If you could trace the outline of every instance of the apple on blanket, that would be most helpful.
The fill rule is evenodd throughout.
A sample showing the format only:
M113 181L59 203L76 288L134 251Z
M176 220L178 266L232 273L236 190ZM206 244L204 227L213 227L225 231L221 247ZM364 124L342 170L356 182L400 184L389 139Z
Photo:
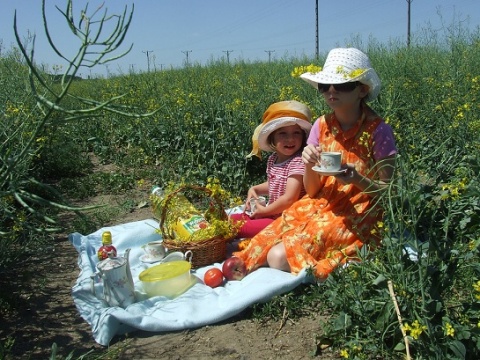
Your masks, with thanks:
M233 256L224 261L222 268L222 272L227 280L242 280L246 276L247 272L245 264L243 260L237 257Z

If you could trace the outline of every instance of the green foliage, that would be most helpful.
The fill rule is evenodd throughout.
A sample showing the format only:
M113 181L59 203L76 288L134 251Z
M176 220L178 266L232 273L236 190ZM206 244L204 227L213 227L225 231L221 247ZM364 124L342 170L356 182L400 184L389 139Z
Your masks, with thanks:
M15 341L13 338L9 337L5 338L7 339L1 341L0 344L0 358L3 359L7 358L7 355L9 355L15 343Z
M87 4L76 24L72 12L72 4L69 0L63 13L72 36L80 41L78 53L71 58L66 57L61 50L53 44L45 13L45 1L42 5L45 31L52 50L62 59L69 63L63 75L54 79L37 68L34 61L34 37L22 43L16 27L16 16L14 20L14 30L19 48L1 59L0 83L5 85L0 95L2 124L0 135L0 248L4 251L0 259L0 269L15 260L18 250L27 249L30 242L34 243L49 233L61 230L54 216L60 211L74 211L87 210L70 206L64 196L54 187L49 185L47 181L58 177L77 175L89 169L89 163L81 156L85 149L79 140L75 125L90 118L95 118L111 113L129 117L142 117L126 112L123 106L116 106L115 101L120 95L100 102L88 96L84 97L76 95L72 88L80 68L106 63L116 58L115 54L122 42L131 20L132 13L127 17L126 8L123 16L108 16L106 12L98 19L97 9L90 17ZM112 31L106 35L104 25L113 21Z
M431 176L428 187L422 182L424 169L418 170L416 163L400 157L398 164L398 182L393 184L389 196L384 199L387 211L384 221L373 231L381 231L384 235L382 248L374 252L363 249L361 256L362 262L353 264L332 274L323 285L319 297L321 302L332 315L324 324L324 336L351 358L365 359L376 358L404 358L406 346L416 359L476 359L480 354L480 286L477 282L480 277L480 262L478 220L470 224L471 216L478 216L478 193L474 195L468 191L465 178L459 182L451 181L455 186L445 185L441 174ZM388 282L392 283L402 320L399 324ZM469 172L467 176L473 183L478 183L477 175ZM401 327L407 332L408 345L403 338Z
M332 345L342 357L355 359L404 358L407 349L415 359L476 359L480 354L480 275L479 260L480 232L480 141L480 104L478 97L480 86L480 35L454 27L442 35L427 29L424 42L419 38L408 48L398 44L380 45L373 42L365 46L354 41L353 45L367 50L383 83L381 98L372 105L394 129L400 153L396 180L381 200L386 211L384 221L374 230L383 233L383 248L374 252L362 249L362 260L334 273L323 284L302 287L253 309L262 317L294 316L319 305L327 315L319 343ZM196 66L152 73L129 74L103 79L78 80L75 75L80 67L100 63L121 44L122 34L113 34L111 42L93 58L75 57L59 83L37 69L25 46L10 51L0 59L0 233L0 266L14 251L36 245L38 233L56 229L54 218L58 210L73 210L64 203L64 196L79 199L100 194L117 194L135 190L145 192L150 184L187 183L206 185L208 178L220 178L222 186L235 196L244 196L249 186L265 179L265 161L244 159L251 149L251 136L264 111L272 102L293 99L308 103L316 117L328 110L320 97L310 86L294 76L299 68L318 62L307 59L285 59L270 63L213 63L206 67ZM88 34L96 22L80 23L75 34L83 40L80 54L91 45ZM92 172L90 156L105 164L113 164L116 169L109 173ZM127 31L130 17L125 14L118 19L118 30ZM85 220L73 224L79 232L92 225ZM107 221L111 210L96 214L100 222ZM127 200L120 207L135 206ZM67 6L66 21L72 19ZM389 290L389 283L394 287L394 297ZM0 350L9 350L7 341ZM408 256L412 248L417 258Z

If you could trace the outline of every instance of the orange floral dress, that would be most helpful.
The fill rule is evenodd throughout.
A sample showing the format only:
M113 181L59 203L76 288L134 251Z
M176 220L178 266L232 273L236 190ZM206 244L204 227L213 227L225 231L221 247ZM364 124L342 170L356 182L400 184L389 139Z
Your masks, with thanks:
M267 255L272 246L283 242L291 272L295 274L307 267L311 267L315 276L320 279L324 279L339 265L356 256L358 250L366 243L377 245L380 239L372 231L382 216L382 209L375 205L374 199L351 184L343 185L333 176L319 176L321 189L313 199L308 194L296 202L278 218L253 238L244 250L232 254L243 259L249 272L266 264ZM342 163L352 163L359 173L370 178L375 178L373 151L373 132L383 120L365 105L362 117L354 127L344 132L334 114L320 117L319 141L324 151L342 151Z

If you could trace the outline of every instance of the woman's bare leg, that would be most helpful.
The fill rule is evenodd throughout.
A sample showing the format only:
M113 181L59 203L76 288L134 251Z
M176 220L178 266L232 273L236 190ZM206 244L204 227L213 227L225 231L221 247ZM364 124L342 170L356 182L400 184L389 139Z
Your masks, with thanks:
M267 255L267 262L269 267L281 270L283 271L290 272L290 266L288 263L286 256L286 249L282 241L271 248Z

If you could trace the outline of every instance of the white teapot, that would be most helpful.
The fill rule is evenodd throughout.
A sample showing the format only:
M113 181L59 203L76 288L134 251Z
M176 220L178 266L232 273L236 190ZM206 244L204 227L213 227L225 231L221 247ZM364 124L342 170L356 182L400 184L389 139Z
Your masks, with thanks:
M104 300L111 306L117 306L125 308L135 302L135 297L134 284L129 264L129 255L130 249L127 249L123 257L113 257L110 253L108 258L99 262L96 266L98 272L94 275L99 275L103 281L103 290Z

